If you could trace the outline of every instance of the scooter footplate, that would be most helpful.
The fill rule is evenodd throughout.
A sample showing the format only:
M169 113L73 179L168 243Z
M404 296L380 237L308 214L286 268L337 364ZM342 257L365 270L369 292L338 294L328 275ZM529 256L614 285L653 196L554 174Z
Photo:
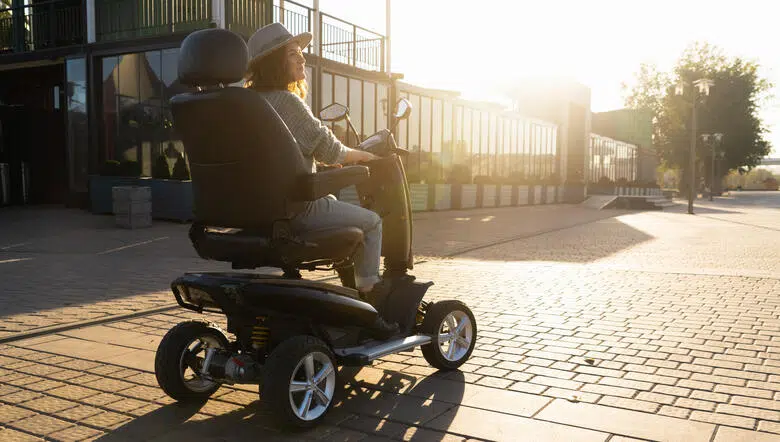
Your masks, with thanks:
M430 343L432 339L429 335L415 335L384 341L372 341L366 344L360 346L342 349L336 349L334 353L342 360L343 365L352 366L359 366L366 365L372 361L387 355L410 349Z

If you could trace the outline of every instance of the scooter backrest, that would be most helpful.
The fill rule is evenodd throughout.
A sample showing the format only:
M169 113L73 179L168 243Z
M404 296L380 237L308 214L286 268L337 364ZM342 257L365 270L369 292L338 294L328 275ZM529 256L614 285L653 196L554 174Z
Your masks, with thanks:
M303 157L293 137L275 110L255 91L239 87L223 87L242 80L248 61L248 51L245 41L233 32L222 29L209 29L191 33L181 44L179 64L179 80L186 85L201 88L196 92L177 95L170 100L176 129L181 137L189 160L193 185L194 212L195 222L211 226L249 228L270 232L273 222L286 216L289 202L295 190L296 179L307 172Z

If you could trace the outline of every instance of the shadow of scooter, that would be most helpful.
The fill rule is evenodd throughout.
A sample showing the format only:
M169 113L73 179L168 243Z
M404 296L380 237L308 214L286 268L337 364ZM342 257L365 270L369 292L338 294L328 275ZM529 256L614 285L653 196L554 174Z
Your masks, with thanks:
M445 380L443 371L429 376L414 376L397 372L370 369L363 373L362 380L355 377L363 370L359 368L343 367L340 376L345 385L336 407L358 416L355 420L343 422L344 426L386 437L398 438L405 435L402 440L412 441L423 439L427 441L444 440L446 434L442 432L449 428L455 413L450 411L461 403L465 390L465 379L461 371L450 372ZM432 431L420 431L419 427L432 429Z

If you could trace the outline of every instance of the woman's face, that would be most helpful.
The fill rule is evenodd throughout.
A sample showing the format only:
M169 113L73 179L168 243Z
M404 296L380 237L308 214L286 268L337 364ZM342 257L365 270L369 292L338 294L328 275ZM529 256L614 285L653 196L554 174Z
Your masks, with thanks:
M287 62L286 70L291 76L293 81L305 80L305 59L299 45L293 42L286 47L287 55Z

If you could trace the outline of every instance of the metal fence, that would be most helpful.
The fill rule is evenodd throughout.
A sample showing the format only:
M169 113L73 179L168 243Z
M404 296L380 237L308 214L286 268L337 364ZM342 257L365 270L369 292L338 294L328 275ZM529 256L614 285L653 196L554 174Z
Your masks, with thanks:
M96 14L96 37L99 41L114 40L192 31L212 26L212 0L95 0Z
M321 12L321 53L323 57L329 59L367 70L384 71L384 36Z
M379 34L324 13L320 12L320 29L321 41L319 53L325 58L367 70L384 71L384 49L385 37ZM288 0L284 1L283 5L273 5L270 11L265 8L266 2L259 0L226 0L226 27L248 38L259 28L270 22L280 22L292 33L313 32L315 11L307 6ZM311 53L312 49L308 47L305 51Z
M18 7L0 9L0 53L9 52L25 52L84 43L85 30L83 9L81 0L53 0Z

